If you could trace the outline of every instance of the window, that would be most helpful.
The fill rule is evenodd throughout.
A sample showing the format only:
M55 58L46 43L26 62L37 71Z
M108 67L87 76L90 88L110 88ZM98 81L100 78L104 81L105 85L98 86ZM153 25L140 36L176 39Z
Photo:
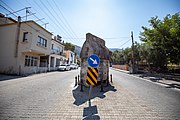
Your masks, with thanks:
M53 44L52 45L52 51L55 53L60 53L61 49L60 47Z
M23 35L23 42L28 40L28 32L24 32Z
M37 45L44 46L42 47L47 47L47 40L39 36L38 37Z
M60 51L60 47L56 46L55 45L54 49L58 54Z
M25 56L25 66L37 66L38 61L38 57L29 56Z
M51 48L53 51L54 45L53 43Z

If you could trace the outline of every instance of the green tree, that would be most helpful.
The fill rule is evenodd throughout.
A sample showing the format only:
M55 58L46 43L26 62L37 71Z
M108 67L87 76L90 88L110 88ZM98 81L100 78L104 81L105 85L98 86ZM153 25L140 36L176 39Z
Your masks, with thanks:
M119 51L117 50L113 52L111 57L112 59L112 63L115 64L119 64L119 60L120 56L119 58L120 54L119 56Z
M129 47L125 48L122 52L123 52L124 62L124 64L129 64L129 63L132 58L132 52L131 48L127 48Z
M74 52L75 46L73 44L66 42L65 44L64 42L65 50L70 50Z
M166 66L168 62L179 64L180 62L180 14L178 13L177 13L173 15L167 15L163 20L159 20L157 16L156 17L152 17L149 21L150 25L150 28L144 27L144 26L142 27L143 31L143 32L140 33L140 39L151 47L149 56L148 61L153 63L154 66L162 68Z
M144 64L150 66L150 64L152 61L152 57L150 57L152 52L152 50L151 52L152 46L148 45L150 44L142 43L140 46L139 50L140 49L139 51L140 61L143 65Z
M135 63L138 64L140 60L141 56L140 58L140 52L141 48L140 50L141 45L139 43L135 42L134 47L134 55Z
M131 49L129 48L127 48L124 50L117 51L117 50L113 52L111 57L113 65L114 64L128 64L131 58Z

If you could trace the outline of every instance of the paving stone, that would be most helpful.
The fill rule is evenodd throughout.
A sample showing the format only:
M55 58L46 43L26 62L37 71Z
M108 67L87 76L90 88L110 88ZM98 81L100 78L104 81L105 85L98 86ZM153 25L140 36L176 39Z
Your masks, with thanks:
M140 120L148 119L151 120L157 120L161 119L165 120L175 118L173 119L178 119L176 115L170 114L165 111L157 111L153 110L150 106L146 104L140 99L135 96L127 90L121 86L118 82L114 81L113 86L104 87L104 92L100 93L100 86L93 88L91 98L92 98L91 102L91 106L89 106L88 97L89 88L84 88L84 92L80 92L80 88L78 87L76 88L72 87L73 81L69 81L66 89L63 94L57 93L60 89L56 84L49 81L53 78L48 76L54 75L53 76L58 78L58 73L51 73L49 74L45 74L23 78L17 78L18 80L10 82L1 82L0 86L7 86L0 89L0 119L33 119L37 120L42 119L51 119L55 120L59 119L63 120L67 119L78 120L84 119L85 120L89 119L116 120ZM50 88L47 86L45 90L42 85L46 85L44 84L49 84L54 85L54 88ZM48 79L42 82L48 82L46 83L42 83L39 81L32 80L37 78L42 79ZM32 86L32 90L26 90L26 87L22 85L28 85ZM21 95L19 94L23 94L23 98L19 98ZM31 98L28 97L28 94L33 96ZM17 86L14 86L15 82ZM22 101L16 101L20 99ZM25 93L22 92L24 89ZM17 83L22 83L18 85Z

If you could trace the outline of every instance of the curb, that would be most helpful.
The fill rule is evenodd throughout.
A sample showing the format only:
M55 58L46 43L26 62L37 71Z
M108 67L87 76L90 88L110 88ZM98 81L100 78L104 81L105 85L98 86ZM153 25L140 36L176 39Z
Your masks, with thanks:
M111 66L111 69L125 73L130 74L129 71L121 70L116 68L112 68Z

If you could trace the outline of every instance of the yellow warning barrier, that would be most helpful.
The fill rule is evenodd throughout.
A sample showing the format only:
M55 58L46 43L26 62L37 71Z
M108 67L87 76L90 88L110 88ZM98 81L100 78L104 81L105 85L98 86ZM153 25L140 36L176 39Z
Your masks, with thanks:
M93 86L97 85L98 71L98 69L96 69L98 68L88 67L86 81L86 85L90 86L91 85Z

